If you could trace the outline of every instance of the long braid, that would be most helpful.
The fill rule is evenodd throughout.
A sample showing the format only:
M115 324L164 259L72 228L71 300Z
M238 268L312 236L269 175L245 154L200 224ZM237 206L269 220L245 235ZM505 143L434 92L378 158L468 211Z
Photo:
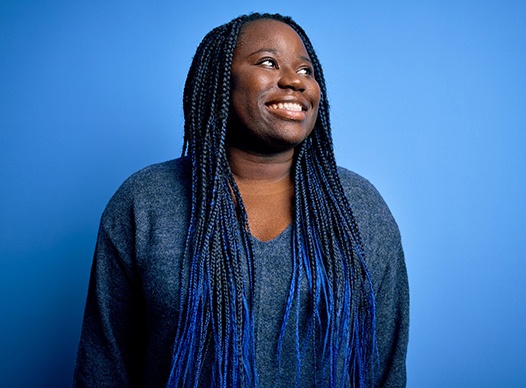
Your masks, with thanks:
M260 19L272 19L286 23L296 31L303 41L312 62L321 93L318 116L313 132L297 149L292 173L295 184L292 245L293 272L278 344L278 364L289 319L294 316L298 383L305 350L312 344L315 382L328 380L331 386L364 386L369 385L375 357L375 306L372 286L365 263L363 245L356 222L340 181L335 161L330 128L328 103L322 69L311 43L302 28L289 18L274 14L252 14L243 16L214 29L203 39L196 52L185 84L184 99L185 131L183 153L191 158L192 174L190 220L181 272L180 309L168 387L200 386L208 363L211 384L220 387L240 386L247 387L258 386L255 356L253 303L254 267L251 238L246 211L238 188L229 166L226 150L227 123L230 109L230 79L233 54L242 25ZM299 329L300 298L306 294L310 300L308 326L305 331Z
M339 179L334 154L331 135L325 84L321 65L305 32L297 24L290 24L302 39L312 60L316 79L320 85L321 96L317 123L310 138L300 146L311 150L298 153L297 168L303 163L307 166L311 166L309 173L297 174L299 180L317 181L323 190L320 197L309 191L300 192L296 190L295 197L300 206L296 206L295 210L316 208L312 203L312 198L317 197L328 209L317 214L313 210L314 224L303 226L306 228L322 226L327 214L331 215L331 225L319 234L326 267L331 268L331 262L336 265L335 271L336 279L342 279L329 285L335 290L333 298L334 305L328 308L328 314L334 314L332 327L327 327L329 336L335 336L334 360L331 364L331 374L337 372L335 361L341 352L346 360L345 365L350 365L351 375L340 379L340 385L350 384L354 386L365 386L370 379L374 368L376 349L375 326L375 305L373 288L365 261L363 243L351 208ZM336 374L329 379L334 383L338 380ZM345 333L348 327L353 328L352 333ZM304 218L299 217L299 221L303 222ZM302 186L297 182L296 187Z

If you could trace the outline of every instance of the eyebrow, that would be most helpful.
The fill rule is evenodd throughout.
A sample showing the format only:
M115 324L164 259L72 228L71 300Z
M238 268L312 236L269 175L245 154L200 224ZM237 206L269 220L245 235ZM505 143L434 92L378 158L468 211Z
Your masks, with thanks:
M269 48L262 48L260 49L255 51L249 54L249 56L252 56L256 54L264 52L268 52L276 55L278 54L277 50ZM312 63L312 62L309 57L304 56L300 56L301 59L310 63Z

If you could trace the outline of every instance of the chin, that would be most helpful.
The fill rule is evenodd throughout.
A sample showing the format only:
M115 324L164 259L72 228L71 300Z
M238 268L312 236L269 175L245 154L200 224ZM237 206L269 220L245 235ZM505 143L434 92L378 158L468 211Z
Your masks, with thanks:
M279 144L284 148L294 148L300 144L307 138L310 133L311 132L307 133L306 131L300 131L302 132L290 133L285 136L281 136L279 139L275 139L274 142L275 144Z

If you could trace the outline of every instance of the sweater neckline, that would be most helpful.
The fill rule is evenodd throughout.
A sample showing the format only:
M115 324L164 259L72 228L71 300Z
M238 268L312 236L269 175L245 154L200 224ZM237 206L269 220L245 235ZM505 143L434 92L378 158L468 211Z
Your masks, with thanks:
M254 245L258 245L262 247L271 245L279 243L282 240L290 236L292 227L292 223L290 223L279 235L272 239L268 241L264 241L260 240L251 234L251 238L252 242Z

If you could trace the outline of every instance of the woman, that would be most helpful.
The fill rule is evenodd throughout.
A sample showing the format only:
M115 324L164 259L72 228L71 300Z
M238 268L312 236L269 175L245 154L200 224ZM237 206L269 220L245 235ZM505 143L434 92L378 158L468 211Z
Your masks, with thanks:
M185 135L184 157L144 169L128 179L110 201L102 217L91 277L74 381L77 386L266 386L404 386L408 323L408 299L407 278L398 228L383 200L367 180L336 166L331 141L327 99L321 65L304 31L289 18L278 15L254 14L237 18L211 31L199 45L188 75L184 95Z

